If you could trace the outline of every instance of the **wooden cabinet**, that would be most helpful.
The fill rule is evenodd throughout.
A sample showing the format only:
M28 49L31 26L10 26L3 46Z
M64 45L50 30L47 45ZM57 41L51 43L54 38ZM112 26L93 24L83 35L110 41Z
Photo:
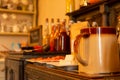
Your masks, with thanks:
M4 59L1 58L0 61L0 78L1 80L5 80L5 69L4 71L5 67L4 69L5 65L4 67L5 64Z
M35 56L29 55L23 55L20 53L14 53L14 55L10 55L5 58L5 80L24 80L24 71L25 59L31 58L34 57L38 57L34 55Z
M6 76L5 80L24 80L24 74L23 76L24 72L23 73L24 65L24 61L22 60L18 60L14 59L6 58L5 63L5 78Z
M24 71L24 69L27 63L27 61L26 63L27 59L32 58L43 57L54 56L59 55L63 55L70 54L70 52L64 52L66 53L60 52L40 52L42 53L38 52L9 52L9 54L5 59L5 80L28 80ZM39 75L38 73L37 75ZM35 78L34 80L36 80Z
M120 15L120 1L118 0L101 0L101 1L95 4L90 5L84 8L82 8L78 10L74 11L70 13L65 14L67 15L72 19L75 21L83 21L88 20L90 22L96 21L97 22L99 26L108 26L115 27L117 23L117 16Z
M6 36L10 35L14 36L13 35L17 36L15 35L20 36L28 36L28 33L24 30L22 29L25 29L26 26L27 30L28 30L33 27L36 27L37 23L37 17L36 19L37 13L37 0L25 0L28 3L26 9L22 9L23 6L20 6L22 7L18 9L18 7L17 9L15 8L16 9L11 8L13 9L10 8L12 7L8 8L8 4L9 6L14 6L16 4L13 4L13 2L18 1L17 8L18 6L20 4L22 4L22 1L24 2L24 0L5 0L0 0L1 1L0 8L0 16L1 20L0 21L0 27L1 25L0 30L0 35L5 36L6 34ZM2 4L3 6L4 1L8 1L6 5L6 6L3 7ZM15 32L15 29L16 25L18 29L19 28L18 32L17 29ZM28 8L31 6L31 9Z

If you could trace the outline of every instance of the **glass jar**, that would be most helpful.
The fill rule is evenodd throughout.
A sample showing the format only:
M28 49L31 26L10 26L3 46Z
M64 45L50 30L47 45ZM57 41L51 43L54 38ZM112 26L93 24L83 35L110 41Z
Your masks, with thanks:
M50 51L53 52L55 51L54 40L55 28L56 27L54 23L54 19L52 17L51 22L51 26L50 39Z
M28 3L29 5L28 0L21 0L22 11L23 10L27 10L28 5Z
M60 29L61 25L59 19L57 19L56 32L55 30L54 41L54 46L56 51L60 51L60 43L59 45L60 41L59 37L60 35Z

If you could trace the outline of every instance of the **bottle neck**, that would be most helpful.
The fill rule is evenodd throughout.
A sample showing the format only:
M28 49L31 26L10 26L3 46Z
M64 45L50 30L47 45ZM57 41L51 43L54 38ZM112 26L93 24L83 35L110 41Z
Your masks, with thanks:
M55 32L55 25L53 24L51 24L51 34L54 34Z
M67 23L63 22L61 28L60 32L61 31L62 32L66 32L66 26L65 28L66 24Z
M48 18L46 18L45 25L45 35L49 35L49 25Z
M45 30L45 35L49 35L49 27L48 23L46 23Z

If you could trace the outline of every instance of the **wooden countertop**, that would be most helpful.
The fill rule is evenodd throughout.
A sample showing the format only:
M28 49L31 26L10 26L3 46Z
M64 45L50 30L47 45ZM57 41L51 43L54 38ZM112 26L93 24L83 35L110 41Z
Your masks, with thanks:
M76 72L68 71L62 70L64 69L54 68L49 68L44 66L33 64L27 64L25 67L25 72L28 74L32 73L35 74L30 76L34 76L37 75L37 77L42 78L46 78L45 80L48 78L45 76L48 75L52 77L47 77L52 79L54 80L58 80L57 79L53 79L55 77L53 76L58 76L55 78L60 77L61 79L64 78L66 80L81 80L79 79L92 80L90 79L94 80L92 79L98 80L96 79L101 80L101 79L104 80L102 79L106 80L107 78L107 80L111 79L115 79L120 80L120 73L116 73L112 74L114 73L106 74L88 74ZM44 76L40 76L43 75L44 74Z

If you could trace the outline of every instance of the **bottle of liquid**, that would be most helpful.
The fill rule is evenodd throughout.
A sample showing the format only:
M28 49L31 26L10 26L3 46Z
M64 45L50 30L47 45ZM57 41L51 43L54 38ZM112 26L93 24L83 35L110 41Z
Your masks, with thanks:
M54 42L55 49L56 51L60 51L60 38L59 40L60 36L59 38L60 34L60 30L61 24L60 26L60 21L61 20L57 19L56 31L54 36L54 40L55 44Z
M49 45L49 27L48 18L46 18L45 23L45 25L43 31L43 45Z
M69 20L68 22L68 26L66 26L66 31L68 36L70 36L70 31L71 25L75 22L73 20Z
M52 17L51 22L51 27L50 40L50 51L53 52L55 51L54 43L54 39L55 29L54 19Z
M70 36L67 35L66 28L66 20L63 20L61 25L60 34L60 45L61 51L70 51Z

